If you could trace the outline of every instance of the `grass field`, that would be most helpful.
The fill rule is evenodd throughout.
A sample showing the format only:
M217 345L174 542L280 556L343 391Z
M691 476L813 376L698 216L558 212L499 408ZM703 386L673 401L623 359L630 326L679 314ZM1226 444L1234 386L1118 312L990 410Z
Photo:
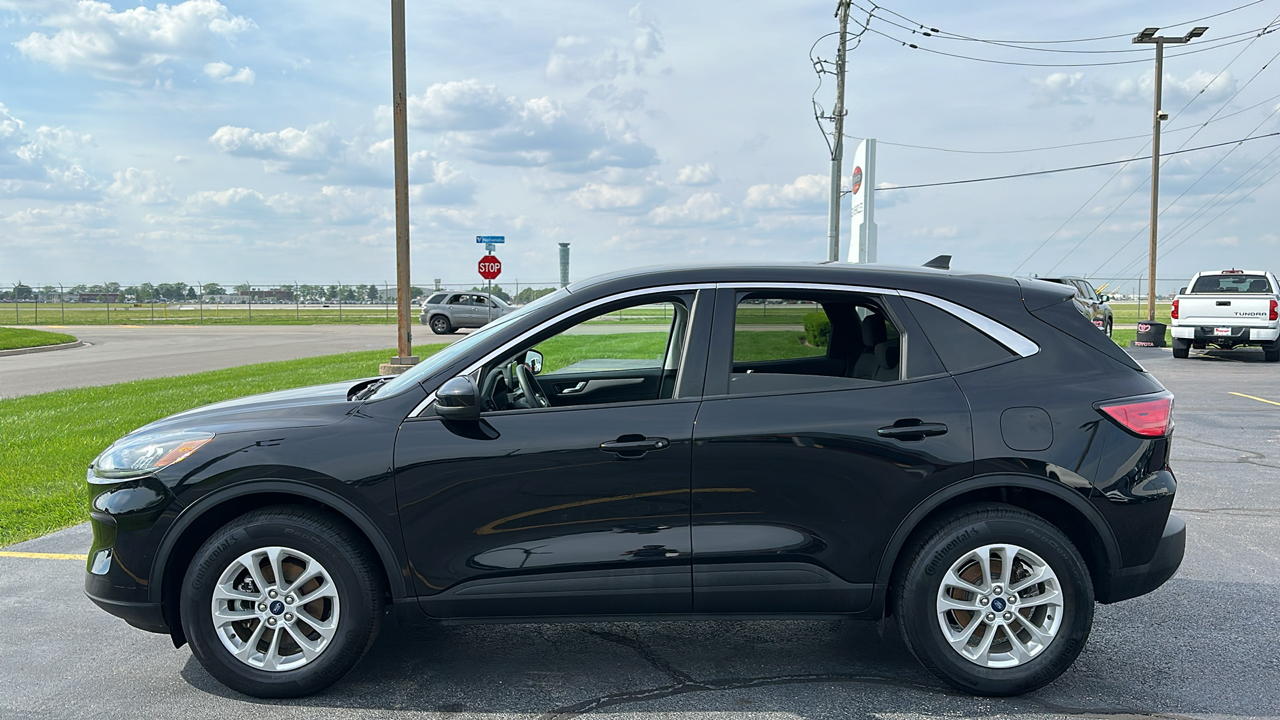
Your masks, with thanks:
M16 328L0 327L0 351L7 350L47 346L74 342L76 338L70 335L23 328Z
M1113 320L1116 325L1133 324L1146 319L1146 303L1128 302L1124 303L1113 302L1109 304L1113 313ZM1156 304L1156 321L1167 324L1171 322L1169 315L1171 304L1165 302Z
M335 303L327 307L319 305L202 305L195 304L145 305L93 303L60 305L55 303L20 303L15 304L0 304L0 322L13 325L197 325L201 324L220 325L367 324L395 324L396 314L395 305L344 305L340 307ZM417 322L419 309L415 305L412 318Z

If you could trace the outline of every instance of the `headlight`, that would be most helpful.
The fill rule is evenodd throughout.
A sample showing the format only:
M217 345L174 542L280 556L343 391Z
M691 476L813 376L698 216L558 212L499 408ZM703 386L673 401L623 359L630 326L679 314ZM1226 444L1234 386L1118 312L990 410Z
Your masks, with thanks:
M112 445L94 460L92 466L98 477L120 479L142 476L181 461L214 438L214 433L182 431L144 435L134 438L127 438Z

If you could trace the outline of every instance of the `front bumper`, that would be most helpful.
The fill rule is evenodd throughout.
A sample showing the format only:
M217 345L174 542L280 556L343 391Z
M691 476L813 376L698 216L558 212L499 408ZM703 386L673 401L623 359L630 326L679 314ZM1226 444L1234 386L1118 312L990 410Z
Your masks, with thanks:
M161 603L122 601L109 599L96 596L86 589L86 596L99 607L109 613L124 620L134 627L151 632L166 634L170 633L170 629L163 616Z
M1149 593L1162 585L1176 573L1184 556L1186 537L1186 524L1177 514L1170 514L1153 558L1146 564L1116 570L1111 576L1104 590L1099 593L1098 601L1102 603L1114 603Z
M1230 343L1234 345L1269 343L1280 339L1280 329L1236 326L1189 326L1173 326L1170 330L1172 337L1192 341L1198 343ZM1228 335L1219 335L1216 331L1220 328L1226 328L1230 331Z

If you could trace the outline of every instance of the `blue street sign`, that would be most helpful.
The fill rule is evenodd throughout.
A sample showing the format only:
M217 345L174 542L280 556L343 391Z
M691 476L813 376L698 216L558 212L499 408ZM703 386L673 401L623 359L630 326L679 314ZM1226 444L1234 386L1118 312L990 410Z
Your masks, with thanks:
M505 236L476 236L476 240L477 244L500 244L505 243Z

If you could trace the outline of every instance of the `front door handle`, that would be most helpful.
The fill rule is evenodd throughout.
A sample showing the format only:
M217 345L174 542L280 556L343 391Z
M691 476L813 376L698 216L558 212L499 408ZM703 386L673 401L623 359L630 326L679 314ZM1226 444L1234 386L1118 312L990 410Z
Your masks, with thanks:
M922 440L926 437L944 435L948 430L947 425L940 423L924 423L917 420L900 420L892 426L884 427L877 430L877 434L881 437L895 439L901 441L917 441Z
M655 437L647 437L636 434L622 435L616 440L601 443L599 447L602 451L612 453L622 458L636 458L643 457L647 452L665 449L671 444L667 438Z

